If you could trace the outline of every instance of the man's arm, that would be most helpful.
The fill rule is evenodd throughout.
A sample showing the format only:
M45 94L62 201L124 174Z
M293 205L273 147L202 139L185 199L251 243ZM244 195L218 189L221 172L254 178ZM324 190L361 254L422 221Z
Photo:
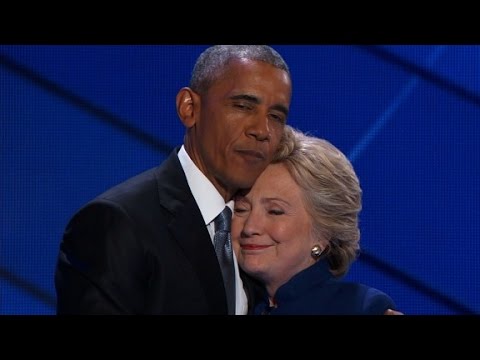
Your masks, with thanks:
M66 228L60 248L55 276L55 284L57 295L57 314L128 314L141 312L144 293L141 280L145 265L134 224L126 212L117 205L107 202L95 202L84 208L73 217Z

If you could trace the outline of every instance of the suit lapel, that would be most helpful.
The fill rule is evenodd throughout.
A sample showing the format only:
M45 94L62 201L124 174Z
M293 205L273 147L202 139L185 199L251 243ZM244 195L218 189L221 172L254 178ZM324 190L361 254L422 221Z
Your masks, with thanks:
M227 313L227 305L221 272L210 237L204 223L199 210L192 196L192 200L185 204L172 222L170 228L173 235L182 248L186 256L189 260L203 287L211 310L215 310L224 309L218 313Z
M164 163L164 171L158 174L157 180L161 205L169 210L172 216L169 228L173 236L183 250L202 286L210 309L210 313L227 314L227 304L221 271L215 253L210 236L205 226L203 218L190 190L177 155L178 147Z

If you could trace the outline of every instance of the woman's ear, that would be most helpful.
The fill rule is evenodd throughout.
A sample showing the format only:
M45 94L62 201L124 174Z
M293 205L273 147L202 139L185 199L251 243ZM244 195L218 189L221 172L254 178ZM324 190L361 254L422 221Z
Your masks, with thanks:
M199 103L199 97L194 91L187 87L183 87L178 93L176 97L176 103L177 113L182 122L186 128L191 128L196 122L197 111Z

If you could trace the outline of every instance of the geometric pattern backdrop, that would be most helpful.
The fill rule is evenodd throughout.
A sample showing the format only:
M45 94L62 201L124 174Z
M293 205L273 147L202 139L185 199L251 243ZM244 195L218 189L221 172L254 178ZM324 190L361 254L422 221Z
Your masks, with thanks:
M362 253L345 278L380 288L391 296L405 314L480 314L480 78L480 46L401 45L395 46L273 45L287 61L292 72L293 92L289 124L311 134L328 139L347 155L355 167L363 189L363 208L360 219ZM65 225L76 210L87 201L111 186L161 162L174 146L182 142L184 129L176 114L175 97L178 90L188 84L194 62L206 45L0 45L0 314L55 314L54 271L59 244Z

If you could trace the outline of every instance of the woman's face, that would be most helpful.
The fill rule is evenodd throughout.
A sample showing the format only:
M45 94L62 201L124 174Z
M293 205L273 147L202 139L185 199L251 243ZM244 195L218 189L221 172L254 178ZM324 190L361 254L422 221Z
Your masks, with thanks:
M311 247L319 243L313 236L311 218L305 207L301 190L283 164L270 164L261 174L249 191L238 196L235 201L234 214L232 220L232 240L239 264L247 273L260 280L270 289L276 289L287 281L293 276L313 264L314 260L311 256Z

